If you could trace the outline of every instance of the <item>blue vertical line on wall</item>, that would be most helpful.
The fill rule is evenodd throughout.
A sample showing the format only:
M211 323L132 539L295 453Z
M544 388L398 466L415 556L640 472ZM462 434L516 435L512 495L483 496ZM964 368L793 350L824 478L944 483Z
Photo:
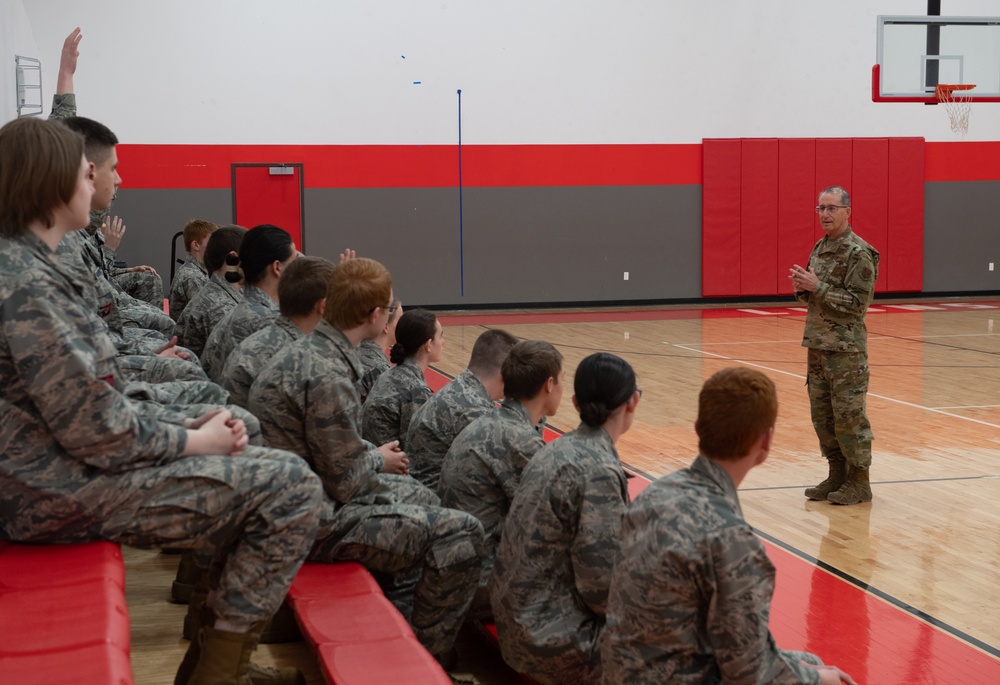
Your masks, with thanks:
M463 215L462 148L462 125L461 102L461 89L457 89L458 103L458 179L459 201L459 249L460 253L459 257L460 269L460 295L464 297L464 238Z

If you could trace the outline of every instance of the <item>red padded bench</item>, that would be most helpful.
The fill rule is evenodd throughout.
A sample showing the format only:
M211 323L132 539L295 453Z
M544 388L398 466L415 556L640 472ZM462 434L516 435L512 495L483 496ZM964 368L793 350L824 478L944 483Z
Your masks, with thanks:
M452 685L451 679L438 663L417 640L405 619L384 596L378 583L362 565L354 562L343 562L334 564L304 563L289 591L288 601L295 612L303 637L314 646L326 682L332 685Z
M130 664L130 626L124 591L124 566L121 552L117 545L107 542L41 546L0 542L0 681L23 685L39 685L70 680L81 685L132 685L134 681Z

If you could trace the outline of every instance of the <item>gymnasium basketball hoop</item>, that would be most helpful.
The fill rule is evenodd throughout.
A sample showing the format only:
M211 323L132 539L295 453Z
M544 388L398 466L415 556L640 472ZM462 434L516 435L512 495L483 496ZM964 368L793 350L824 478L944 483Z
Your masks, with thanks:
M949 117L952 131L963 136L968 132L968 124L971 108L972 96L967 93L955 94L955 91L969 91L975 88L975 84L937 84L936 89L936 96L939 102L944 105Z

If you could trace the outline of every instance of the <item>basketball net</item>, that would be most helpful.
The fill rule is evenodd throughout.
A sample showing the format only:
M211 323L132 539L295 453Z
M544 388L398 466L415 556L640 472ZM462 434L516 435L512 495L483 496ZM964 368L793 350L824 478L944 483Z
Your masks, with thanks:
M936 95L939 102L944 106L949 117L952 131L963 136L968 133L968 125L971 108L972 96L968 92L956 95L953 91L969 91L974 88L976 84L937 84L936 89Z

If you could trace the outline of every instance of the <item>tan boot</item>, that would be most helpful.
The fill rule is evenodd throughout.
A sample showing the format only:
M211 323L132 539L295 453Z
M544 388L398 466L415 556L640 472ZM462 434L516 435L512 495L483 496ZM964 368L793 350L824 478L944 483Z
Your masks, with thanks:
M306 681L302 673L294 668L276 668L248 662L246 672L251 685L306 685ZM191 685L196 682L192 677L202 657L202 639L193 639L183 659L175 678L175 685ZM203 626L210 628L215 619L213 612L203 605L203 600L197 616L192 622L195 629L195 637L197 638ZM263 624L252 632L254 649L259 642ZM187 630L191 616L190 610L185 620L185 628Z
M300 641L302 637L294 612L285 600L279 607L275 614L268 620L260 637L260 644L270 644L294 642ZM203 621L201 609L207 598L207 591L199 587L191 595L183 626L183 638L192 641Z
M848 473L847 479L839 489L829 494L827 499L832 503L844 505L852 505L872 501L873 497L869 481L869 470L851 467Z
M827 478L816 486L807 488L804 494L809 500L826 501L829 494L839 489L845 482L847 475L846 461L842 460L828 460L829 470L829 474Z
M249 675L250 657L257 644L258 631L252 630L246 633L237 633L219 630L209 626L202 626L189 651L197 646L199 652L196 665L187 681L187 685L253 685Z

